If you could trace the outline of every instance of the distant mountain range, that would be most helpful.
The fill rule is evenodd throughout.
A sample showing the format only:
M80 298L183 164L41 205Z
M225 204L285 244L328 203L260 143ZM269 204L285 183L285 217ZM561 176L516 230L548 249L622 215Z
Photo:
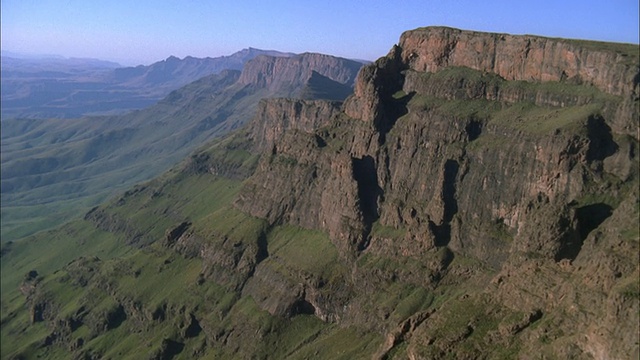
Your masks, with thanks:
M49 57L24 59L7 56L3 52L1 86L2 118L71 118L89 115L118 114L152 105L175 89L208 75L215 74L227 69L240 70L246 62L260 55L266 55L274 57L288 57L295 54L268 50L248 48L227 56L212 58L201 58L187 57L182 59L172 56L166 59L147 66L123 67L116 63L93 59L86 59Z
M184 81L209 74L174 91L152 106L126 114L72 119L2 119L2 241L57 224L97 203L115 191L157 175L206 142L239 127L252 118L261 99L272 97L342 100L351 93L355 78L363 63L326 55L309 53L296 55L247 49L228 57L215 59L173 58L148 66L111 70L103 74L118 77L120 83L142 92L156 90L157 95ZM218 71L220 66L237 67L245 61L243 72L233 69Z

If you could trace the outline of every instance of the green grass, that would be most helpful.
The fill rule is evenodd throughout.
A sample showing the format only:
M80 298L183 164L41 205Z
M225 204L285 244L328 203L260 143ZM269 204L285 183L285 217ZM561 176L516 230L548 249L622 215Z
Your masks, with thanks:
M371 236L384 238L389 239L403 239L406 233L406 229L403 228L397 229L393 227L380 224L380 220L373 223L371 231Z
M41 233L21 241L12 242L10 253L2 258L2 295L10 294L15 290L25 274L35 268L40 274L47 275L61 268L72 260L85 254L91 254L103 258L108 258L121 256L132 250L121 245L113 234L96 229L89 222L79 220L68 224L58 229Z
M3 121L2 158L3 201L2 206L2 241L14 240L63 223L96 205L116 192L159 175L204 144L225 134L248 121L254 114L258 101L270 93L266 90L250 90L232 86L223 90L209 84L198 85L183 92L185 96L178 102L171 104L161 102L149 108L118 117L109 117L86 119L58 119L37 121L26 127ZM247 159L246 151L238 149L228 153L230 161L256 161ZM228 114L215 119L210 117L214 113Z
M434 339L434 343L419 348L420 356L428 358L436 356L441 349L455 344L454 351L447 353L444 358L453 359L471 356L481 350L490 358L500 358L504 355L508 358L517 354L519 345L517 340L508 339L505 343L490 349L485 349L485 340L488 333L497 330L501 323L507 325L521 318L525 314L498 307L489 303L485 296L471 297L453 299L444 304L438 311L437 319L432 319L429 323L428 337Z
M529 103L520 103L509 107L495 114L488 123L524 131L529 134L538 135L548 135L553 133L556 129L561 129L575 133L580 132L588 117L598 113L601 106L600 104L591 104L587 105L562 108L551 108L539 107Z
M485 100L443 100L433 97L416 95L409 103L409 107L421 111L434 111L461 119L479 119L493 125L513 129L537 137L550 135L559 130L568 132L585 131L583 126L590 116L599 114L602 108L602 103L596 103L585 105L560 108L537 106L526 101L505 106ZM494 136L491 141L486 137L492 135L482 134L478 140L488 143L500 141L500 137ZM496 146L501 145L497 142Z
M152 348L147 341L142 340L140 334L131 334L129 329L124 326L119 327L107 332L100 336L93 339L83 346L83 350L90 353L101 354L101 358L110 359L134 359L138 358L143 354L151 354Z
M20 347L29 342L29 338L39 338L41 342L49 333L44 324L40 323L33 326L28 326L27 312L24 296L18 291L18 287L24 275L31 270L35 269L43 278L42 285L53 298L61 313L66 314L73 312L81 294L80 290L61 281L65 273L56 271L83 254L93 254L105 259L124 255L132 249L122 246L112 234L95 229L88 223L84 221L77 221L64 226L58 230L44 232L21 241L14 242L8 255L3 256L1 264L2 307L3 339L15 338L26 339L20 343L3 341L2 352L2 357L10 353L21 352Z
M117 259L117 268L127 268L131 270L120 274L114 272L105 274L107 278L117 281L118 294L135 298L151 308L171 299L179 298L195 284L202 267L200 259L186 259L179 256L171 257L166 265L167 256L162 252L157 255L151 252L138 251L130 256Z
M364 332L355 327L350 327L340 328L334 325L329 330L321 334L312 342L301 347L293 353L288 356L289 359L345 359L367 359L371 358L371 354L375 352L383 341L382 337L374 333Z
M271 349L259 347L273 344L284 355L302 346L327 326L315 317L305 316L288 321L277 319L260 309L250 298L241 297L212 281L198 282L203 266L199 259L187 259L161 246L161 242L136 250L122 244L126 239L127 233L101 233L89 221L77 221L60 229L36 235L33 240L11 243L7 262L3 261L3 269L22 269L9 276L3 270L3 321L10 323L6 334L16 334L15 326L28 328L35 338L43 336L37 327L15 320L16 316L25 316L24 299L15 289L24 274L34 266L44 277L41 287L52 297L51 304L58 306L57 317L62 318L72 316L84 306L91 311L85 318L89 325L83 325L72 334L73 338L83 338L86 343L81 351L105 357L124 358L141 349L148 353L159 350L159 344L167 337L185 342L185 352L176 358L188 358L187 352L197 348L203 339L180 339L179 331L181 320L172 312L179 309L192 309L205 322L219 322L220 329L224 331L251 324L267 338L254 350L268 355ZM248 246L267 231L265 221L247 215L230 206L241 186L241 182L205 174L187 174L180 171L172 171L158 179L135 187L99 208L105 215L126 222L137 232L144 233L151 239L162 240L166 231L187 218L196 234L215 246L241 243ZM267 235L271 252L290 261L287 266L301 270L323 274L337 258L337 251L324 233L288 226L273 228ZM140 328L130 316L118 327L103 333L99 331L107 313L114 311L124 298L142 305L141 312L145 318L158 309L168 309L167 318L162 324ZM74 283L88 264L70 261L85 254L99 255L102 260L95 263L96 267L87 287L77 287ZM93 233L106 237L99 247L78 246L79 236ZM243 166L255 166L250 154L237 149L229 161L241 162ZM39 252L46 240L51 240L50 259ZM14 347L3 350L3 354L14 354L23 351ZM119 300L100 290L106 286ZM235 357L240 353L222 351L222 355ZM314 256L318 252L329 254L327 258ZM128 335L133 331L143 331L144 335ZM68 249L72 250L61 258L59 252ZM217 354L213 349L208 355Z
M267 224L265 220L252 217L231 206L220 209L210 214L205 218L201 219L203 223L207 223L212 225L201 230L201 234L212 241L221 240L226 237L243 242L246 240L256 240L263 234L267 226Z
M97 195L73 199L57 200L55 202L46 204L18 205L14 206L12 201L7 200L0 209L2 221L2 225L0 229L0 237L2 243L12 240L23 238L43 230L52 228L64 223L76 217L80 214L87 211L94 205L104 200L108 194L102 193ZM51 191L43 189L43 191Z
M619 54L624 58L623 64L633 65L638 63L639 53L638 44L632 44L624 43L606 42L589 40L571 39L563 39L561 40L584 48L598 51L602 51Z
M3 344L0 348L0 356L4 359L10 358L11 355L21 353L27 355L27 358L35 358L39 355L42 355L51 350L41 348L42 341L50 334L50 331L44 323L38 323L31 325L28 316L28 312L21 308L16 317L12 318L8 320L4 308L2 314L2 325L0 329L0 334ZM19 339L19 341L8 341L8 339ZM19 304L25 307L24 303Z
M274 228L267 237L269 254L277 257L289 267L305 271L314 274L322 275L326 271L330 271L331 267L338 262L338 251L329 239L328 235L322 232L315 230L309 230L289 225L285 225ZM322 253L322 257L317 255Z
M532 137L549 136L559 131L577 133L586 131L585 123L590 116L603 114L609 117L611 109L615 109L621 100L619 97L602 92L593 86L572 84L564 82L543 82L507 81L494 74L489 74L464 67L448 67L438 72L417 74L423 81L438 84L457 84L462 83L481 84L488 89L497 88L503 93L520 95L522 99L516 103L493 101L482 99L469 99L465 93L453 94L451 99L447 99L425 94L414 94L407 105L409 112L430 112L464 120L473 119L484 123L483 127L492 126L510 129ZM476 147L499 147L505 142L500 137L483 132L481 136L469 146ZM540 97L544 98L557 105L536 105ZM585 105L573 105L578 98ZM403 92L398 92L395 97L405 96Z
M11 338L23 332L22 338L45 339L41 324L29 326L24 297L18 290L18 286L27 272L35 268L42 277L41 290L51 298L50 305L56 307L56 315L60 320L72 316L84 306L90 311L85 320L94 323L93 329L83 324L72 336L89 341L83 348L87 351L120 359L122 354L132 354L141 344L142 338L126 337L133 324L128 318L120 327L105 333L96 332L107 313L114 311L124 297L145 305L142 311L149 311L166 306L170 308L195 308L201 303L200 296L210 299L209 305L203 307L215 314L223 315L231 310L238 299L237 295L210 282L197 286L202 266L200 259L187 259L157 245L138 250L123 244L128 240L128 233L109 233L96 229L93 223L83 220L78 220L56 229L39 233L23 240L3 243L3 250L8 251L2 258L2 308L3 338ZM241 187L241 182L205 173L188 175L184 164L157 179L134 187L99 208L106 216L124 223L136 232L145 234L152 242L163 239L166 231L185 220L191 221L195 230L203 237L220 235L240 239L256 239L264 230L264 222L245 215L229 206ZM251 170L255 165L257 157L236 146L232 139L206 150L214 159L222 156L221 151L230 155L226 163L241 169ZM76 283L89 268L84 260L72 261L86 255L98 256L101 260L90 266L94 275L88 279L89 285L81 288ZM148 336L158 345L168 329L175 329L175 324L168 321ZM21 342L11 346L3 346L2 355L31 351ZM118 294L119 301L102 290L106 285ZM230 150L224 146L236 147Z
M391 315L391 318L398 322L402 321L408 318L412 315L422 310L429 308L433 303L435 296L433 292L421 287L417 287L403 296L397 304Z
M640 284L639 280L637 276L633 276L623 281L618 286L617 291L623 296L628 299L638 301L640 298Z

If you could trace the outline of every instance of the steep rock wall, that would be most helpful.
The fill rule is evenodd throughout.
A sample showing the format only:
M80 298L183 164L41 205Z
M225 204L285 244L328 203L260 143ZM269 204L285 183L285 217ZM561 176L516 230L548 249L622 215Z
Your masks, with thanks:
M362 64L355 61L321 54L305 53L291 57L277 57L259 56L248 62L245 66L239 79L239 83L243 85L252 85L267 88L271 91L301 85L309 79L314 71L321 75L339 83L352 86L358 72Z
M236 204L241 210L274 224L291 224L325 231L352 270L351 290L356 294L339 317L342 322L364 324L390 333L391 349L397 339L415 334L407 352L414 357L432 357L438 326L447 326L447 316L436 315L434 322L407 323L408 330L384 328L388 313L362 315L376 289L392 280L431 288L475 278L479 270L451 264L459 257L483 263L485 275L497 272L491 284L484 278L487 293L469 302L526 312L519 322L501 321L496 337L511 338L538 319L563 319L540 328L570 333L570 338L587 338L595 341L574 341L570 350L562 348L568 338L556 333L547 349L556 356L614 356L638 350L632 339L619 340L611 324L621 320L628 329L631 323L621 317L634 309L633 300L619 292L637 273L633 258L623 255L637 253L637 239L623 240L634 224L621 218L630 204L637 204L637 154L638 60L592 44L563 40L474 33L436 27L406 33L388 55L360 71L354 93L343 105L344 115L335 116L330 123L305 119L298 128L290 124L279 127L278 138L242 191ZM448 342L438 343L439 351L448 351L466 340L475 325L467 325ZM295 111L267 114L263 121L280 124L299 118ZM602 310L587 314L572 308L571 301L578 297ZM385 269L367 267L370 257L393 261L397 268ZM263 305L276 314L278 301L264 300ZM311 134L305 124L322 125ZM487 334L485 343L502 342ZM533 330L525 336L541 336L541 330ZM593 296L600 291L613 292L610 296ZM562 292L562 301L556 301L555 292Z
M638 82L637 78L638 66L633 57L638 55L637 46L629 45L629 53L621 53L596 47L597 43L588 43L575 40L552 39L535 36L517 36L505 34L495 34L466 31L442 27L430 27L404 32L400 39L399 46L402 50L401 57L404 63L411 69L422 72L435 72L448 66L465 66L479 71L495 73L507 80L543 81L558 81L569 79L586 84L592 84L605 92L617 95L628 95L637 90Z
M281 98L283 99L271 99L263 100L259 103L255 118L250 125L250 132L257 151L270 151L276 141L280 139L286 131L294 129L309 133L327 124L339 113L341 104L340 102L302 100Z
M450 67L464 67L496 75L505 80L540 83L555 82L592 86L607 94L620 97L605 110L613 115L607 119L614 131L637 137L637 120L640 113L637 104L640 93L640 68L637 61L638 47L630 44L619 44L615 46L603 43L561 39L553 39L534 36L516 36L504 34L481 33L441 27L430 27L404 32L399 42L387 56L364 68L360 73L354 89L354 95L345 105L345 112L355 118L380 123L389 111L385 105L394 93L402 89L406 81L405 91L419 91L425 89L415 85L413 73L434 73ZM523 91L512 89L503 94L497 89L480 89L488 99L512 101L523 101ZM524 99L532 98L539 102L539 94L528 94ZM555 100L558 107L569 105L562 101ZM585 101L574 94L574 101Z

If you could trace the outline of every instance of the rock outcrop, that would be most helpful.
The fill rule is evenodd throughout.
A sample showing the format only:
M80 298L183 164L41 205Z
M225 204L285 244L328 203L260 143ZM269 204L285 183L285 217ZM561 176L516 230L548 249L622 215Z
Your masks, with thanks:
M340 112L341 102L336 102L317 100L300 100L294 99L280 98L274 99L262 100L258 106L257 113L250 125L249 131L252 137L253 142L257 152L271 151L273 146L279 141L286 131L297 130L307 133L312 133L317 129L329 123Z
M436 72L444 68L454 66L464 66L483 72L494 73L507 80L519 80L540 82L553 81L567 81L594 86L605 92L617 95L628 95L637 90L638 82L637 45L620 45L624 52L608 49L608 44L575 40L545 38L536 36L481 33L442 27L429 27L405 32L401 37L398 45L402 50L400 56L402 60L410 69L421 72Z
M618 108L610 110L616 112L611 122L617 129L637 138L636 123L638 116L637 100L640 95L639 70L637 60L639 47L629 44L620 44L614 50L605 43L502 34L481 33L442 27L430 27L404 32L399 43L386 58L379 60L377 66L370 66L362 72L356 84L354 101L363 105L347 106L345 111L352 116L370 121L374 120L372 114L381 110L375 103L377 97L387 97L402 87L403 79L399 72L408 70L424 73L434 73L449 67L466 67L484 73L495 74L508 81L545 82L562 82L592 86L607 94L620 96ZM363 107L370 110L358 114L354 112ZM490 95L492 89L488 89L490 98L499 94Z
M315 53L305 53L291 57L279 57L259 56L247 63L244 67L238 83L244 85L249 85L267 89L272 92L281 96L290 96L297 97L304 94L305 86L310 80L326 88L335 88L338 92L343 93L343 88L353 86L358 71L362 67L362 63L351 60ZM318 81L318 78L324 78L324 81Z

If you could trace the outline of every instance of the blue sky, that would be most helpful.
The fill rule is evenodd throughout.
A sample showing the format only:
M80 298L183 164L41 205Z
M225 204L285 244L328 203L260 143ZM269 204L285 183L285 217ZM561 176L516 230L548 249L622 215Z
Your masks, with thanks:
M575 1L555 0L524 1L410 0L340 1L328 0L317 2L276 0L272 1L138 0L89 1L85 0L1 0L1 50L32 54L55 54L71 57L88 57L119 61L129 65L154 62L173 55L183 58L188 55L199 57L227 55L246 47L295 52L318 52L353 58L373 60L387 53L403 31L423 26L442 25L472 30L637 43L639 39L638 0Z

